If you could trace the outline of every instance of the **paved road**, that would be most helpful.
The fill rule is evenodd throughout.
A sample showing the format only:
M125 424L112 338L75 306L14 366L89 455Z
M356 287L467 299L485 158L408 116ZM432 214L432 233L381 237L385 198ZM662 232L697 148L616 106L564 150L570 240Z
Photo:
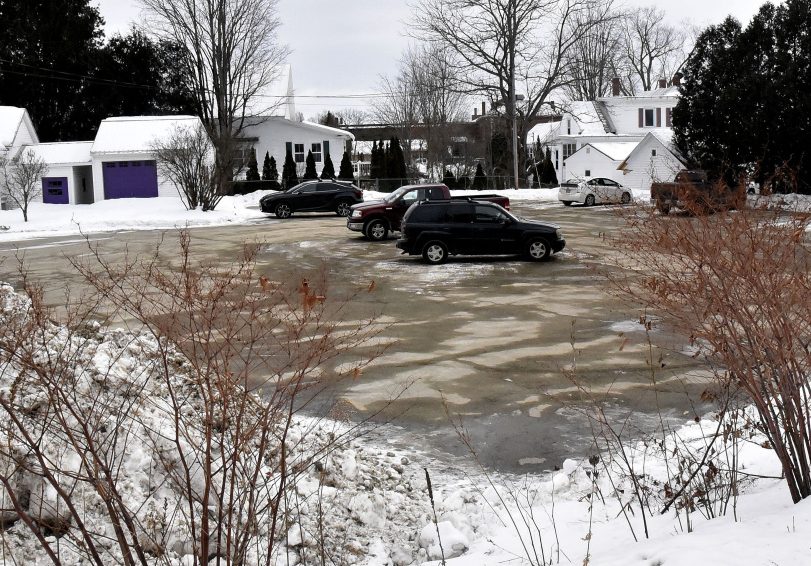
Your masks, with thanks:
M385 414L399 429L398 440L439 452L459 453L463 450L447 421L441 398L445 398L452 413L462 416L484 464L503 470L535 471L558 465L565 456L590 453L590 426L582 412L586 407L571 380L571 375L606 400L618 423L631 410L637 426L646 427L655 406L663 407L667 417L680 419L692 417L685 391L697 397L705 376L690 357L676 353L679 341L661 331L652 333L655 359L660 355L657 346L664 347L666 367L657 371L658 396L650 385L647 338L637 323L639 313L607 293L598 269L605 268L605 258L614 252L601 236L616 229L620 221L609 208L565 208L555 203L516 203L514 213L559 223L568 242L566 250L548 262L537 264L514 259L453 259L444 266L430 266L398 253L393 242L370 243L345 229L344 221L332 215L295 216L287 221L271 220L253 225L193 229L195 253L208 260L228 261L244 240L265 240L259 263L271 273L307 271L326 266L335 288L346 290L375 282L377 292L361 296L355 310L358 318L378 312L390 326L385 335L393 344L358 380L330 392L350 403L360 418L387 406ZM14 255L23 255L34 278L45 283L48 301L57 306L64 300L64 286L79 287L79 280L66 259L89 253L83 239L72 237L0 244L0 278L17 282L13 272ZM89 236L110 259L152 250L161 232L123 232Z

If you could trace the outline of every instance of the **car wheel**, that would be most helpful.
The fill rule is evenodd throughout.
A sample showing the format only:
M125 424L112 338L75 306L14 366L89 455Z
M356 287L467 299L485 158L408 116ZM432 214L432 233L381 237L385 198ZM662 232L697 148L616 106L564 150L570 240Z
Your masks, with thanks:
M434 265L441 264L447 261L448 257L448 250L446 245L439 241L430 241L423 247L422 256L427 263Z
M281 203L276 205L274 212L278 218L285 219L291 217L292 211L289 205L285 203Z
M551 253L551 248L547 240L543 238L533 238L528 241L526 247L526 256L532 261L540 261L548 259Z
M388 230L386 224L380 219L370 221L364 229L364 233L369 240L376 241L382 241L388 236Z
M595 203L595 199L594 195L589 194L585 199L584 204L586 206L593 206Z
M564 206L571 206L572 204L572 202L570 201L561 201Z
M629 204L631 200L631 194L627 192L623 192L621 198L621 203L624 204Z
M344 217L348 217L351 213L351 203L348 201L340 201L336 207L336 212L338 216Z

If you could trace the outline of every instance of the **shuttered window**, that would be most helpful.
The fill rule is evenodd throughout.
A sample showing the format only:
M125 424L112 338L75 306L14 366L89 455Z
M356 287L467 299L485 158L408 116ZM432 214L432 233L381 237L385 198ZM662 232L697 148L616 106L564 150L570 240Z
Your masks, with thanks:
M672 110L673 109L670 108L666 109L666 126L668 127L672 127Z

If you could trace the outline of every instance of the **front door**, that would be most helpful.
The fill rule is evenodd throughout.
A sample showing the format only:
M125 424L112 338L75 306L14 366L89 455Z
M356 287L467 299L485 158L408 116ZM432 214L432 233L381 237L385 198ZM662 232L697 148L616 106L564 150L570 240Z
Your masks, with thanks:
M69 204L68 183L68 179L64 177L44 177L42 180L42 186L43 202L51 204Z

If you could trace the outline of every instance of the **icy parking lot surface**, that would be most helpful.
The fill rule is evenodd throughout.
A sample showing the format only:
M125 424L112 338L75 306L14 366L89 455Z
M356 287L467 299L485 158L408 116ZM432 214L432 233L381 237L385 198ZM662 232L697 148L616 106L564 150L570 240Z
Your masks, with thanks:
M651 412L655 406L648 364L648 336L662 351L667 366L658 371L659 402L674 419L692 416L685 392L700 390L703 377L689 357L678 353L683 345L658 327L649 336L638 323L640 313L607 293L600 271L612 249L602 235L616 229L620 221L609 207L567 208L550 201L514 201L513 212L524 217L559 223L568 246L546 263L530 263L517 258L455 258L441 266L424 265L419 258L400 255L392 239L375 244L346 229L345 220L332 215L297 215L286 221L259 217L253 224L195 228L192 232L195 252L202 260L230 261L245 240L262 241L259 266L273 278L296 277L325 270L335 295L345 295L373 286L373 293L358 293L346 315L360 320L376 315L387 325L380 341L389 345L358 380L334 387L325 403L340 399L358 419L383 411L378 420L392 420L411 439L418 437L427 449L459 455L464 452L448 422L446 411L463 418L484 464L504 471L537 471L559 465L565 457L589 453L591 436L582 389L610 403L618 418L630 411ZM56 305L63 300L66 283L76 292L81 285L66 258L87 255L88 249L82 238L66 237L2 243L0 255L24 254L34 276L45 283L48 300ZM161 235L171 239L171 232L141 231L89 236L108 258L121 258L125 248L134 253L151 251Z

